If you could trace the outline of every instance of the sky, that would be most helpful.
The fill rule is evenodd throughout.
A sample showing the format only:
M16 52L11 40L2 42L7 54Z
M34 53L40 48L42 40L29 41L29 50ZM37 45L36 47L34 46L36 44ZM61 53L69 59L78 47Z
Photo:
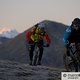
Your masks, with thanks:
M80 19L80 0L0 0L0 27L5 27L13 29L15 29L19 32L22 32L26 30L37 23L42 21L45 20L49 20L63 23L64 24L70 25L72 21L75 17L79 17Z

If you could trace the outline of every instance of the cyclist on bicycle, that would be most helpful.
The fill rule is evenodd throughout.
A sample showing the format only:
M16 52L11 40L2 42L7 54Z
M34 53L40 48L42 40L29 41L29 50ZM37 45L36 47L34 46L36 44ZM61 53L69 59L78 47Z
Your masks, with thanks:
M68 27L65 32L63 37L63 41L65 45L66 54L69 56L71 56L69 52L69 46L74 43L80 43L80 19L79 18L75 18L72 22L71 26Z
M45 26L44 26L39 23L40 24L36 24L31 31L29 31L26 35L26 41L30 44L29 49L29 51L30 63L28 64L32 65L33 56L34 46L35 48L35 43L39 44L39 47L38 45L40 52L39 54L38 65L41 65L41 61L43 53L43 49L44 41L45 39L47 43L46 46L47 47L49 47L51 41L49 36L45 30Z

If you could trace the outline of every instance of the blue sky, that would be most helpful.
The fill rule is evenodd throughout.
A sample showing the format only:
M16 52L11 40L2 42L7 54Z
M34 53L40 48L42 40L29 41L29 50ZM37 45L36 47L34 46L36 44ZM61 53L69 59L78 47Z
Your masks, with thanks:
M18 32L22 32L24 31L38 22L42 21L43 20L47 20L45 19L50 20L60 22L68 25L72 23L71 22L75 17L79 17L80 19L80 0L0 0L0 27L5 27L13 29L15 28Z

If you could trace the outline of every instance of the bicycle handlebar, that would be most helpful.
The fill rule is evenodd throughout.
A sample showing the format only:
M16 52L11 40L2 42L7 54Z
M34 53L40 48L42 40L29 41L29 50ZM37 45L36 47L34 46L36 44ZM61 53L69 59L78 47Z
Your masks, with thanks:
M80 46L80 43L71 43L69 47L72 48L78 46Z

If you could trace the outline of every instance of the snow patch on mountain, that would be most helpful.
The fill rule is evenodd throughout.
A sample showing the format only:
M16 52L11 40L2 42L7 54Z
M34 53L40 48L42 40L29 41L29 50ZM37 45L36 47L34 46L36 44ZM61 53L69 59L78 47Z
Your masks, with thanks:
M14 29L2 28L0 28L0 37L12 38L16 37L19 33Z

